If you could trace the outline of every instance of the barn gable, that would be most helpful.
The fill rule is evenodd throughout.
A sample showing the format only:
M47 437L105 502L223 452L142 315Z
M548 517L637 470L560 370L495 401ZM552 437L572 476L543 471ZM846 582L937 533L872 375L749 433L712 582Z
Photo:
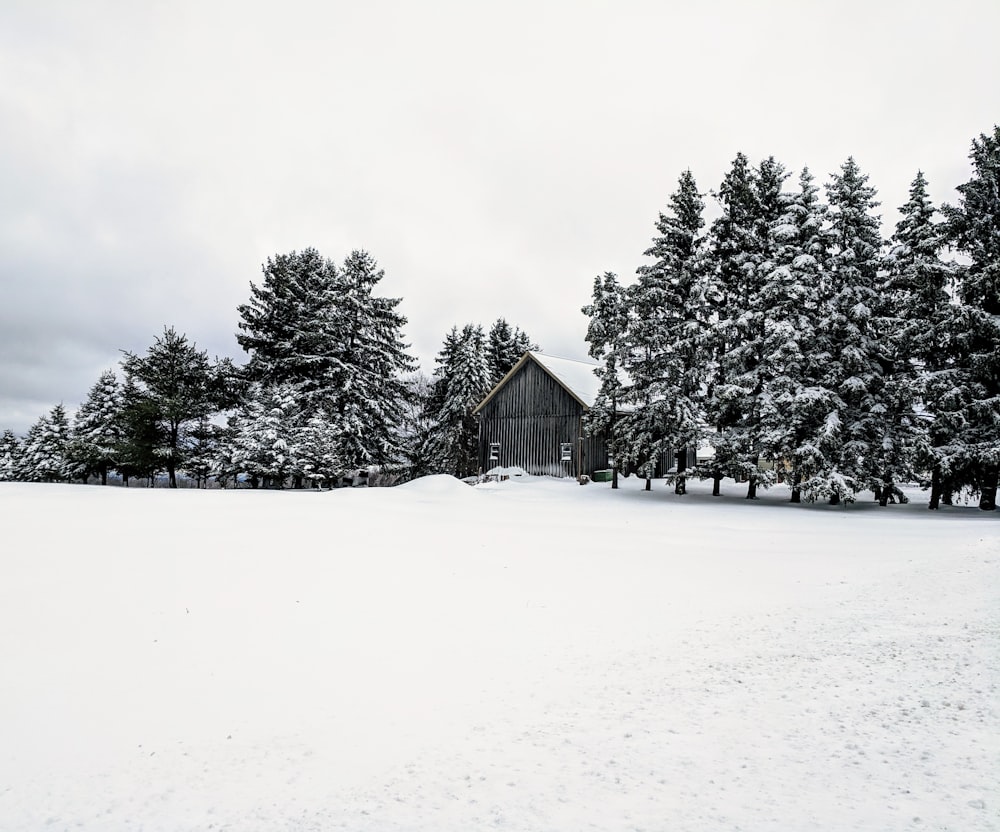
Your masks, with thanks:
M527 352L472 412L479 417L479 467L483 472L495 467L521 467L530 474L560 476L593 475L594 471L609 469L611 465L605 436L584 434L584 417L596 401L601 383L594 372L599 365L546 355L538 352ZM680 453L689 468L696 464L695 449L691 448L678 451L664 450L656 460L653 473L655 477L664 476L678 464Z
M518 466L535 475L575 476L608 467L607 452L603 438L584 436L583 418L596 398L599 382L593 372L597 365L527 352L473 412L480 416L480 467L484 470L498 466ZM491 445L496 445L496 459L490 456Z

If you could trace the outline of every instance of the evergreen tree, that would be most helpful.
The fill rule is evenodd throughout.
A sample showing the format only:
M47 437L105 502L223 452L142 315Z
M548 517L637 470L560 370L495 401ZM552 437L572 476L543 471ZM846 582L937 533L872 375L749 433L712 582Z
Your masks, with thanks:
M107 472L115 466L122 438L121 431L122 392L114 371L109 369L104 372L93 386L74 418L69 455L76 473L85 479L92 473L99 476L102 485L107 485Z
M973 167L973 174L969 181L955 188L960 194L958 206L945 205L942 210L946 219L949 238L956 250L967 256L971 262L959 273L959 294L965 303L990 315L1000 316L1000 126L995 126L992 135L984 134L973 140L969 158Z
M63 405L59 404L52 408L49 414L44 415L32 426L24 442L17 472L17 479L30 482L63 482L70 478L71 467L67 454L69 442L69 421Z
M385 275L370 255L363 251L354 251L345 260L339 294L339 313L344 341L342 379L339 388L333 392L335 406L331 410L336 419L340 435L338 452L351 468L390 464L401 453L396 430L402 418L408 391L403 377L415 369L415 361L406 351L408 347L400 335L407 319L396 311L401 300L373 296L373 290Z
M744 436L743 387L740 368L745 350L744 315L752 308L757 272L760 262L759 227L761 219L760 193L755 173L745 155L738 152L715 197L722 213L712 224L710 231L710 260L712 267L707 279L706 296L713 319L711 346L712 359L707 372L706 418L714 429L711 439L715 452L712 463L713 495L719 495L721 478L728 475L738 480L749 480L748 497L753 496L759 472L757 461L749 458L757 449L752 447L752 438Z
M170 488L177 488L176 471L183 465L186 455L184 431L189 424L196 423L215 409L211 386L212 373L207 354L188 343L186 336L179 334L171 327L166 327L162 337L157 337L145 356L125 352L122 365L128 379L135 387L135 397L142 399L148 413L155 414L155 421L160 429L160 443L154 450L168 473Z
M459 478L474 475L478 468L478 420L473 414L474 409L490 390L490 379L482 327L466 323L460 334L455 326L448 335L438 356L429 403L434 410L435 424L428 441L428 452L436 470L453 474Z
M875 470L874 448L883 414L884 375L876 322L880 310L879 271L882 244L878 218L871 213L877 205L875 188L870 187L853 158L849 158L827 186L830 248L826 265L828 301L818 325L814 358L823 364L817 382L829 409L812 445L825 450L817 468L801 486L812 499L827 498L834 504L853 499L860 489L881 484L882 472Z
M942 261L940 255L946 241L943 230L937 222L923 173L919 171L911 186L907 203L903 205L886 261L887 276L883 290L885 315L879 322L883 346L882 353L889 367L883 399L886 405L882 423L883 433L873 447L877 467L884 470L880 499L882 506L891 498L895 480L915 478L917 465L932 469L932 502L936 507L941 485L941 466L935 448L948 444L944 422L935 417L936 402L948 399L948 387L954 379L954 355L948 346L955 328L955 307L948 296L954 273L953 266Z
M116 468L122 477L123 485L129 487L132 477L145 477L152 488L157 474L162 470L163 458L159 451L164 446L166 439L158 408L154 400L143 391L133 378L126 375L122 391L122 407L119 419L120 442L115 455Z
M775 455L770 416L786 370L784 355L794 325L786 317L794 312L788 301L788 274L779 268L782 243L776 230L784 223L791 198L782 191L787 175L782 165L770 157L748 173L740 159L730 175L736 178L721 189L727 213L718 231L723 232L722 243L730 239L742 240L740 251L731 253L731 274L725 290L730 302L717 323L720 340L717 356L719 379L712 390L711 409L720 428L721 445L726 449L729 474L748 482L747 499L755 499L758 486L770 484L774 471L761 469L760 461Z
M310 416L295 434L295 444L296 460L295 473L303 478L311 481L320 489L324 483L332 483L349 468L338 454L339 442L334 423L325 412L321 411Z
M221 488L226 488L231 482L234 487L239 487L241 471L236 461L237 450L235 445L238 428L239 410L228 415L225 426L215 425L216 434L215 451L211 465L210 475ZM248 387L247 392L252 388Z
M785 215L773 231L777 247L775 267L767 276L759 299L769 313L772 324L764 353L775 372L770 379L770 395L762 401L761 416L762 446L775 463L787 468L791 489L791 502L801 502L801 482L823 467L827 454L837 449L826 445L827 434L823 431L833 396L818 383L826 361L818 356L817 333L828 301L828 284L824 268L827 257L827 236L824 230L825 207L818 199L818 189L808 168L804 168L799 178L799 190L789 198Z
M192 424L187 432L186 441L186 456L184 469L188 476L193 477L197 488L207 487L209 481L215 472L219 449L221 428L210 421L208 416L204 415L197 422Z
M17 470L21 447L19 440L12 430L6 429L0 437L0 481L14 481L17 477Z
M48 430L49 414L43 414L29 429L21 444L20 451L15 460L14 480L22 482L38 482L42 480L37 463L37 458L43 435Z
M539 349L537 345L533 344L527 334L523 332L518 328L512 328L506 320L501 317L496 320L488 332L486 351L491 388L497 384L510 371L525 352Z
M245 369L248 380L265 385L289 383L299 386L302 397L312 397L320 391L334 387L342 363L338 358L344 347L336 316L339 275L337 266L313 248L269 258L263 267L263 281L259 286L251 282L251 299L238 307L241 318L237 342L251 357Z
M231 464L235 470L249 475L252 488L261 484L266 488L283 488L288 477L294 473L297 466L297 446L298 422L300 410L296 402L296 390L291 384L277 384L269 386L254 384L249 391L249 397L235 417L231 456Z
M402 448L401 456L398 465L400 477L405 481L425 476L435 472L429 443L436 424L437 408L431 408L431 399L433 388L432 380L423 373L418 371L405 379L409 394L404 404L403 414L399 427L399 443Z
M585 418L586 430L592 434L604 433L607 438L607 447L612 459L612 488L618 488L619 459L624 455L619 437L617 422L620 402L624 400L625 386L622 367L627 353L627 338L629 314L627 293L613 272L607 272L602 276L595 277L591 303L580 310L589 318L586 339L589 344L589 354L601 363L595 371L600 381L599 393Z
M944 205L943 211L951 244L970 261L959 270L957 286L962 305L956 344L963 358L962 394L956 412L962 419L960 438L964 471L954 470L952 475L957 484L970 486L980 494L980 508L994 511L1000 470L1000 350L996 347L1000 340L1000 127L994 127L993 134L983 134L973 140L970 154L973 170L971 179L957 188L960 196L958 206Z
M624 419L624 436L633 449L626 454L638 462L644 455L650 464L664 451L679 452L675 492L685 493L686 448L696 447L702 433L701 388L704 380L706 351L703 336L708 313L704 279L703 200L690 169L680 174L677 190L670 196L667 213L660 213L655 226L657 233L645 255L654 261L638 268L638 282L632 286L628 335L628 356L624 365L633 384L625 399L633 408ZM658 437L643 450L648 438Z
M242 319L237 340L251 356L246 373L248 380L267 385L278 383L293 385L306 420L320 412L328 414L338 438L337 456L350 467L388 464L399 455L397 426L403 412L407 390L402 377L415 368L400 334L407 321L397 310L399 299L377 297L372 292L385 274L366 251L352 251L340 269L312 248L267 260L261 286L251 285L251 301L239 307Z

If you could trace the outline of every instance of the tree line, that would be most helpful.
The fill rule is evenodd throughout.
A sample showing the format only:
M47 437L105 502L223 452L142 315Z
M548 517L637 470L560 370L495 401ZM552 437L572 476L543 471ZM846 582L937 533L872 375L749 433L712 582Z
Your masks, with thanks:
M210 483L274 488L333 485L375 469L388 483L431 473L475 474L477 433L472 409L532 344L526 334L500 317L485 334L481 325L466 324L447 333L431 379L419 373L401 334L407 320L397 310L400 299L379 297L374 290L385 275L369 253L355 250L339 265L310 248L268 259L247 303L240 305L237 341L250 358L240 367L227 358L214 360L171 326L142 355L124 351L119 370L104 371L72 419L61 403L39 418L22 440L8 429L0 437L0 480L52 482L97 480L105 485L114 474L126 485L138 478L151 485L161 476L174 488L181 472L200 486Z
M633 283L626 286L611 272L595 278L586 338L601 386L587 429L606 433L617 466L650 474L661 455L708 442L715 450L712 461L687 470L681 453L674 488L683 493L688 476L712 479L716 495L725 476L747 483L747 498L781 478L791 486L791 500L851 501L865 489L887 504L905 481L927 485L932 509L961 491L978 495L982 508L995 508L1000 447L1000 127L972 140L972 177L958 188L958 203L934 209L924 175L918 171L891 237L882 239L875 190L852 157L820 188L807 168L790 188L788 170L771 156L754 166L740 153L715 192L720 216L707 225L704 196L690 171L682 172ZM419 372L401 333L407 320L397 311L400 300L375 293L384 274L369 253L355 250L338 265L311 248L269 258L240 311L237 340L249 357L245 365L210 357L169 326L142 355L124 351L119 370L105 370L71 420L62 404L41 417L21 439L8 430L0 436L0 479L34 481L164 479L174 487L181 472L199 485L246 483L252 487L329 486L358 471L376 470L389 482L434 473L477 474L478 427L472 410L527 349L538 349L524 332L499 318L488 331L471 322L447 332L430 378Z
M982 509L995 509L1000 450L1000 126L971 142L972 177L958 188L958 203L934 209L923 173L917 172L891 238L881 238L877 193L852 157L824 184L825 201L808 167L788 189L789 172L772 156L755 165L739 153L714 196L722 213L706 227L703 197L690 170L681 173L633 284L625 286L610 271L594 279L587 337L591 356L600 361L601 394L590 416L590 429L606 431L616 463L649 474L660 454L708 442L715 450L712 460L688 471L681 456L674 489L683 494L686 476L713 479L715 495L724 476L746 483L748 499L780 478L790 485L792 501L849 501L869 489L883 506L899 493L898 482L920 482L930 489L930 509L961 491L977 495Z

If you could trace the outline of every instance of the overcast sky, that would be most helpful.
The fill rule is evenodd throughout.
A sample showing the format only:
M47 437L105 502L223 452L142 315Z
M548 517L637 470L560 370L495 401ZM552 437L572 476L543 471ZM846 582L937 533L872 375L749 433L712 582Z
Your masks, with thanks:
M794 173L808 164L821 184L852 154L879 192L884 226L891 231L916 171L925 170L935 204L955 199L954 186L968 179L970 140L1000 121L1000 4L997 0L901 1L724 0L635 2L444 2L247 2L2 0L0 14L0 424L21 433L57 402L75 410L103 369L117 366L121 348L141 352L170 324L213 355L246 360L235 340L238 313L267 256L313 246L338 263L354 248L368 249L385 271L380 294L401 298L412 349L427 373L449 327L506 317L552 354L584 359L585 305L595 276L611 269L630 282L680 172L690 166L702 191L715 190L739 150L755 163L772 154Z

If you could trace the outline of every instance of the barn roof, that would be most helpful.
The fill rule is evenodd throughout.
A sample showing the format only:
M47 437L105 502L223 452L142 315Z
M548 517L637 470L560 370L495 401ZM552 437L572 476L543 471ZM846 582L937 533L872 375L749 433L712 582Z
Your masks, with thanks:
M593 372L599 366L596 364L552 356L530 350L524 354L510 371L505 375L475 409L474 414L482 409L505 384L513 376L529 361L533 361L574 397L588 411L596 400L601 382Z

